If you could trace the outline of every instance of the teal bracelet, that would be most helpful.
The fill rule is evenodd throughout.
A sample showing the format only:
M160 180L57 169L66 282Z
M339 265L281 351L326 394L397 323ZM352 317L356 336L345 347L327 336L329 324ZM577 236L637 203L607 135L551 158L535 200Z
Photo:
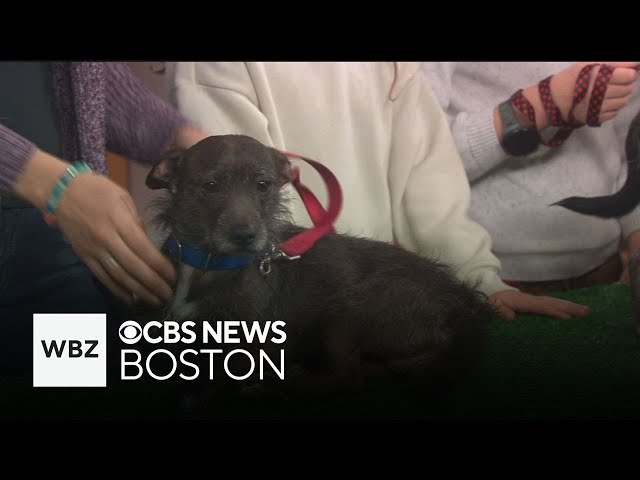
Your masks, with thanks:
M67 169L57 182L47 202L45 209L46 212L52 215L56 212L62 194L67 187L69 183L81 173L86 172L91 172L90 167L84 162L73 162Z

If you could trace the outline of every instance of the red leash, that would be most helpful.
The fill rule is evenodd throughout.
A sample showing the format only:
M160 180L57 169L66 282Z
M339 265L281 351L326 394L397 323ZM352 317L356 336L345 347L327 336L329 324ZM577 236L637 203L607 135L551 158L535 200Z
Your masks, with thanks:
M580 128L585 125L576 121L573 114L575 107L585 98L589 85L591 72L595 67L600 66L596 76L595 83L589 101L587 113L586 125L593 127L600 127L599 116L606 91L614 69L607 64L588 64L580 70L574 89L572 105L568 114L568 121L563 120L559 109L552 98L550 86L552 75L540 81L538 87L541 99L550 124L559 128L554 137L548 140L540 139L541 143L551 147L558 147L566 141L575 129ZM527 117L534 126L536 125L535 111L532 105L523 94L523 90L519 89L511 97L514 106ZM634 68L640 72L640 64Z
M313 223L314 227L294 236L278 245L278 248L290 257L298 256L312 248L316 241L326 234L335 231L334 223L341 211L343 198L340 185L334 174L326 167L318 162L297 154L288 152L281 152L286 156L301 159L313 167L321 176L327 187L329 197L327 210L326 211L317 198L300 180L300 168L294 167L295 176L292 183L300 196Z

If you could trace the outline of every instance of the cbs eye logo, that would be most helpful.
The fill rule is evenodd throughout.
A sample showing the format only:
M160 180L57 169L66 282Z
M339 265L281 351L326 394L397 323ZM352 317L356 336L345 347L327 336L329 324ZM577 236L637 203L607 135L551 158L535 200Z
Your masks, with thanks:
M124 322L119 329L119 335L122 342L126 344L131 345L137 343L141 338L143 333L141 328L139 324L134 321L130 320Z

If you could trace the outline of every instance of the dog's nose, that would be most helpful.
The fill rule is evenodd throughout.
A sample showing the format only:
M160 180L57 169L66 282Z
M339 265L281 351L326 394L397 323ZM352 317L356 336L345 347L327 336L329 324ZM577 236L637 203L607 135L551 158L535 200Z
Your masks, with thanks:
M233 243L237 246L242 247L247 247L251 245L255 239L255 231L253 227L249 225L239 225L232 228L231 233L231 239Z

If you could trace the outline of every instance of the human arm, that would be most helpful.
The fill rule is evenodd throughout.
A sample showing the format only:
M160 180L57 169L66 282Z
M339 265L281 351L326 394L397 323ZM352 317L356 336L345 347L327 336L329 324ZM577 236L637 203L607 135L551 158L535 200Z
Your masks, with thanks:
M188 148L199 141L213 134L216 130L206 130L189 121L172 106L149 90L142 83L130 70L126 64L119 62L105 63L105 91L107 148L130 159L150 164L155 162L165 150L179 147Z
M510 158L508 154L503 150L496 132L494 115L495 105L488 104L482 108L470 111L457 107L454 102L454 77L457 73L458 66L457 62L423 62L421 68L434 95L445 114L454 140L464 166L468 179L472 183Z
M76 253L87 265L101 282L123 301L131 303L133 294L152 304L161 304L161 299L168 300L172 294L170 286L173 280L173 268L144 234L142 222L136 211L135 206L128 192L104 176L81 174L71 182L61 196L56 216L56 222ZM55 184L70 164L34 147L25 160L25 164L14 183L12 192L40 209L44 208Z
M562 318L586 314L586 308L560 299L532 296L507 285L499 278L500 263L491 251L491 242L488 232L468 216L470 197L469 184L446 119L433 94L421 77L416 76L395 100L390 173L390 184L393 202L394 230L401 245L428 256L443 260L454 266L459 277L471 283L479 282L478 289L487 295L505 318L512 318L515 312L530 312Z
M82 176L70 185L60 204L58 223L72 243L76 252L87 264L98 278L123 300L130 301L133 295L155 305L172 297L171 286L176 276L173 267L148 237L134 202L127 190L105 179ZM104 63L106 146L110 150L132 160L150 164L158 160L163 152L172 148L187 148L212 134L190 123L167 102L150 92L123 62Z
M107 140L107 148L126 157L151 163L155 161L165 149L173 147L188 147L211 134L190 123L168 104L147 90L141 82L133 76L126 65L121 63L104 63ZM14 192L14 184L37 149L35 144L0 123L0 192ZM38 189L47 191L54 182L46 177ZM57 162L47 162L53 165Z
M532 75L539 75L532 65L525 63L520 66L523 73L517 73L523 85L513 85L514 68L490 62L478 64L472 72L462 64L453 63L425 62L421 67L435 95L446 114L469 179L472 183L499 166L516 158L526 161L542 158L549 151L549 147L540 144L535 152L519 157L510 156L502 147L503 126L498 110L499 103L508 99L520 88L535 110L536 129L543 133L550 123L539 95L538 83L542 78L526 78L526 73L530 71ZM611 66L618 67L614 71L601 108L600 122L609 121L626 105L632 84L637 78L637 72L631 68L638 62L610 62ZM575 63L557 72L552 76L550 84L552 95L566 121L571 106L574 88L578 74L586 63ZM585 123L588 103L596 76L595 70L591 73L588 93L583 101L577 105L574 113L577 122ZM471 88L474 95L481 99L492 98L484 104L480 101L475 101L473 106L467 105L469 95L460 91L463 80L465 89ZM515 113L518 122L531 128L532 122L516 108Z
M72 181L62 195L56 215L57 224L75 251L99 279L124 301L132 301L132 294L151 303L158 303L171 297L171 285L174 275L173 268L146 236L142 222L128 192L107 178L94 175L81 175ZM138 160L151 162L166 148L173 146L188 146L209 135L187 122L169 106L146 91L140 82L132 76L124 64L104 64L106 90L105 101L108 144L113 150ZM5 192L11 192L25 199L39 209L43 209L55 184L68 166L66 162L38 149L35 145L5 127L0 126L0 184ZM114 71L122 78L119 82L113 81ZM99 99L101 92L96 90L95 95Z

